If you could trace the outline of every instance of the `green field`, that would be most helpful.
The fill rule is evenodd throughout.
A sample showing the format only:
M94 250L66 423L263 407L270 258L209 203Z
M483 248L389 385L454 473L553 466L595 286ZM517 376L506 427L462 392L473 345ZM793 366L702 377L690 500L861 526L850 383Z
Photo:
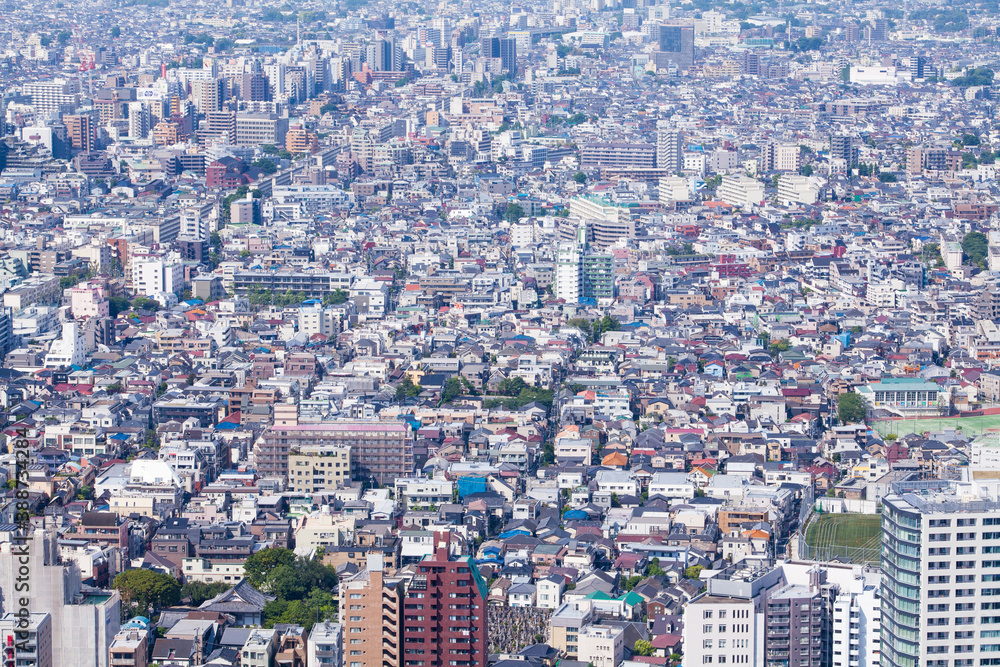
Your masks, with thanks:
M814 517L807 527L805 539L810 549L810 557L815 560L830 560L836 557L843 557L856 563L878 563L880 559L881 521L880 515L855 514L825 514Z
M958 429L967 437L975 437L989 431L1000 431L1000 415L990 415L978 417L914 419L888 421L875 421L870 426L883 436L894 433L900 437L913 433L919 434L930 431L941 431L947 429Z

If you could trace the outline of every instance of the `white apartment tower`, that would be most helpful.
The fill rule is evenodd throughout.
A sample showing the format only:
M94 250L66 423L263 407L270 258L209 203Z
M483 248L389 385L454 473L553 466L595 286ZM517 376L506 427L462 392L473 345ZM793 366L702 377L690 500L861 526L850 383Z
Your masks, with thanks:
M991 479L976 479L982 469L965 468L966 481L903 482L894 484L891 494L883 498L882 621L881 664L885 667L967 667L1000 664L1000 481L991 469Z

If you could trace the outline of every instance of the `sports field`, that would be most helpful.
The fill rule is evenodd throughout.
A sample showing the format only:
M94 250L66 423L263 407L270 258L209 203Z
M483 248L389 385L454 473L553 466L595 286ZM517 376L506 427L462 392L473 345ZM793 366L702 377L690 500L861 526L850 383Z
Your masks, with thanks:
M1000 432L1000 415L986 415L982 416L943 418L915 419L875 421L871 424L872 428L883 436L890 434L896 434L901 437L913 433L935 432L950 429L958 429L968 438L979 436L984 432Z
M839 556L856 563L878 563L880 559L881 525L881 515L853 514L825 514L814 517L807 527L805 538L810 551L810 558L817 560L829 560Z

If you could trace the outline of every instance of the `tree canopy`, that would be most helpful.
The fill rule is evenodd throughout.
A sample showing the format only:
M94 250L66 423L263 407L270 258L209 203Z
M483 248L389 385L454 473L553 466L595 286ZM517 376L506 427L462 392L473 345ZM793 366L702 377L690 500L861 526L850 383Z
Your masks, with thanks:
M147 569L132 569L118 574L113 581L113 586L119 593L122 599L127 605L132 606L139 612L146 612L152 609L158 609L178 604L181 596L181 587L177 580L169 575Z
M866 415L866 407L863 399L859 394L852 392L849 392L838 395L838 418L844 423L859 423L864 422Z

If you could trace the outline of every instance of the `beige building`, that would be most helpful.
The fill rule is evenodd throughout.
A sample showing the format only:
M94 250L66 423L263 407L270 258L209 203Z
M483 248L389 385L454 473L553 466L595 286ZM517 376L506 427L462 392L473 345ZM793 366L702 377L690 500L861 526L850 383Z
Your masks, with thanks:
M397 667L401 666L401 611L403 592L401 579L386 576L381 554L371 554L368 559L367 567L352 578L342 581L340 587L340 614L343 631L343 667Z
M294 538L296 547L314 549L321 547L339 546L345 542L345 537L349 534L353 534L355 529L355 517L335 516L328 511L328 506L320 511L300 517L294 531Z
M149 651L147 633L136 629L126 629L120 631L115 637L109 649L110 657L110 667L147 667Z
M351 481L351 447L347 445L315 444L317 445L302 445L291 450L288 460L289 490L298 493L310 493L341 488Z

